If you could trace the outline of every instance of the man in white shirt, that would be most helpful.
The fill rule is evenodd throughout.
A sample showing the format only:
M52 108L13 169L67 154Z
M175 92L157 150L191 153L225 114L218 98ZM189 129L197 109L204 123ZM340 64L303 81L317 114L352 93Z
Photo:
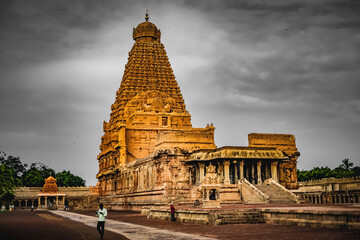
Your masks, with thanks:
M107 210L104 208L102 203L100 203L99 206L100 209L96 212L97 217L98 215L98 220L97 229L100 235L100 239L103 239L105 223L105 219L107 215Z

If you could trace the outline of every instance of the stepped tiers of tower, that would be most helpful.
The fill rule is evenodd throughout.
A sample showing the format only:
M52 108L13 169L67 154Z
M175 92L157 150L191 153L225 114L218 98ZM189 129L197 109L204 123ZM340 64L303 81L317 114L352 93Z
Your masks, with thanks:
M58 192L58 187L56 183L56 179L51 176L46 179L45 180L45 184L44 184L41 192L46 193L58 193L59 191Z
M249 134L249 147L227 147L217 148L214 141L214 125L210 124L203 128L192 128L190 113L186 110L186 106L173 72L163 44L160 42L161 32L149 19L147 14L146 21L138 25L133 32L134 44L130 52L121 83L111 108L110 121L103 124L104 134L101 139L100 152L98 156L99 170L97 176L103 202L113 209L138 209L145 205L176 203L192 203L196 200L205 201L210 205L212 200L222 203L242 203L243 199L261 201L255 197L261 192L256 186L274 180L274 188L297 188L296 163L299 155L295 143L295 136L288 134ZM205 179L218 179L213 183ZM254 197L249 199L249 194Z

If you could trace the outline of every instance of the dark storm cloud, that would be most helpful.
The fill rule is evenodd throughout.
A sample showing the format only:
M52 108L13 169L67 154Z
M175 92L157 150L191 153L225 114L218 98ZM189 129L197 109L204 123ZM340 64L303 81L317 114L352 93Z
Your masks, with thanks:
M99 28L101 24L105 24L111 18L115 18L120 22L122 18L122 12L126 10L116 1L107 1L106 6L100 1L61 1L61 4L54 1L41 0L29 1L15 0L13 1L2 1L0 7L0 26L2 29L0 34L3 44L1 48L3 62L15 65L21 63L27 63L30 61L46 61L50 58L59 57L66 54L70 54L72 50L85 47L84 45L91 45L92 30ZM71 39L63 38L71 31L81 31L82 35L77 38Z
M144 11L149 8L151 21L161 29L163 41L195 127L203 127L210 122L214 122L216 129L216 143L219 147L225 145L247 145L247 134L251 132L274 132L295 134L300 152L299 168L328 165L335 168L345 156L358 165L360 117L360 54L359 15L360 9L358 1L230 1L99 1L95 0L61 1L38 0L34 1L0 1L0 64L1 77L0 86L0 149L21 157L26 162L41 161L60 170L69 169L86 178L88 182L94 184L97 167L96 157L102 133L102 120L109 120L110 108L121 80L128 53L132 45L132 28L144 20Z

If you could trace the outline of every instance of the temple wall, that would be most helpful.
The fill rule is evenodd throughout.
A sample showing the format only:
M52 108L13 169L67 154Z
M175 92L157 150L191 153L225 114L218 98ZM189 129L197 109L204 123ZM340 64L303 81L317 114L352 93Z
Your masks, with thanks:
M326 178L318 180L302 182L299 182L299 188L296 192L313 192L317 191L326 192L347 191L360 191L360 177L356 177L352 178L343 178L339 179L333 178Z
M176 148L180 148L186 150L191 151L199 149L215 149L216 147L214 140L214 128L208 127L202 129L196 128L198 129L192 129L188 131L169 131L163 132L158 135L157 142L155 146L156 151L157 150L169 149Z
M298 187L297 180L297 160L300 155L297 149L295 141L295 136L291 134L276 134L256 133L252 133L248 135L249 147L274 147L278 150L282 151L286 155L288 156L290 161L279 163L279 182L285 187L289 189L295 189Z
M318 180L313 181L299 182L299 189L291 191L294 193L302 197L304 201L313 203L318 204L325 204L332 203L330 204L345 203L360 203L360 177L355 177L353 178L344 178L340 179L330 178L326 178Z
M37 199L38 192L39 193L42 189L42 187L21 187L14 190L15 199L29 199L27 200L33 199ZM63 193L65 193L68 198L77 198L90 195L90 187L58 187L59 191Z

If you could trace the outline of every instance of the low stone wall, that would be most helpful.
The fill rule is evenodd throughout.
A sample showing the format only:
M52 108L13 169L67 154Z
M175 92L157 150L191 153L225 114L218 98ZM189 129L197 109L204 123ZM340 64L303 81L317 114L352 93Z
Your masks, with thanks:
M305 210L297 210L275 209L262 209L261 212L264 219L266 223L288 225L308 226L312 227L321 228L337 228L360 229L360 212L344 211L327 211Z
M360 191L360 177L354 177L352 178L343 178L339 179L333 178L325 178L318 180L309 181L303 182L299 182L299 187L296 192L303 192L301 193L312 192L320 191L323 192L337 192L356 191Z
M161 206L167 206L170 202L164 202L163 199L164 192L161 188L160 190L147 191L137 192L122 194L117 194L113 196L104 196L99 200L104 204L107 209L112 210L140 211L141 211L143 206L152 206L156 205Z
M175 213L175 217L177 222L183 222L197 224L209 224L213 221L210 220L212 212L211 211L203 210L177 210ZM162 220L169 221L171 220L170 214L170 210L164 209L157 209L151 208L148 212L147 218L152 219Z
M289 225L308 226L318 228L335 228L360 229L360 211L328 211L308 210L298 209L300 210L288 209L234 209L230 210L200 209L180 209L175 211L175 217L177 222L181 222L197 224L206 224L217 225L221 224L258 223L263 223ZM142 214L146 215L150 219L170 221L170 210L167 208L153 208L144 208Z
M360 177L355 177L353 178L341 178L343 179L328 178L312 181L303 182L299 182L299 189L295 190L292 190L292 192L302 198L306 202L317 204L350 203L360 203Z
M334 204L341 203L360 203L360 191L356 191L358 192L333 192L307 193L302 193L301 196L306 202L317 204L331 204L336 203Z

